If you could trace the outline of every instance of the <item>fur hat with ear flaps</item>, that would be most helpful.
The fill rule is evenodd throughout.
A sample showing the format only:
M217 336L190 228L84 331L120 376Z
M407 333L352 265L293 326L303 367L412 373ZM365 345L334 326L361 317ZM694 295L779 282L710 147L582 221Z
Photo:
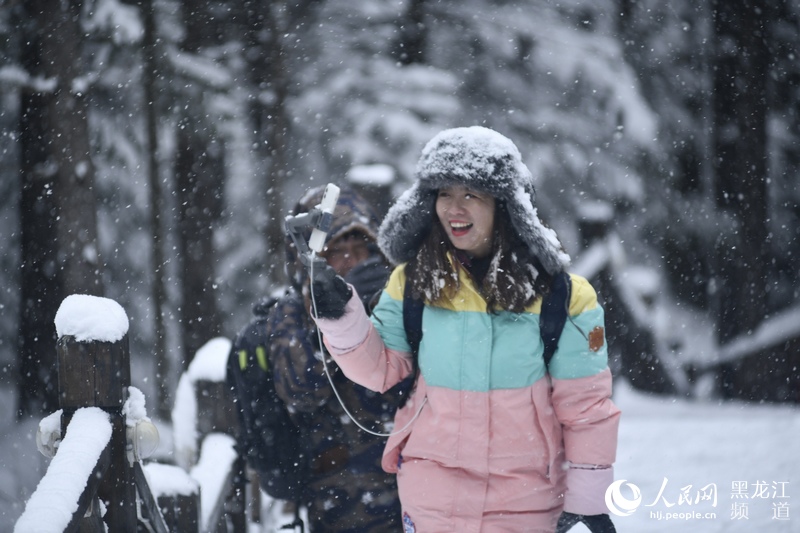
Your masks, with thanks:
M537 214L532 174L522 161L519 150L509 139L491 129L476 126L444 130L434 137L424 148L415 172L416 183L398 198L390 209L379 229L378 244L386 256L396 265L414 258L435 219L435 199L439 188L457 185L488 194L505 205L515 232L537 258L548 273L555 274L564 270L570 260L553 230L543 225Z

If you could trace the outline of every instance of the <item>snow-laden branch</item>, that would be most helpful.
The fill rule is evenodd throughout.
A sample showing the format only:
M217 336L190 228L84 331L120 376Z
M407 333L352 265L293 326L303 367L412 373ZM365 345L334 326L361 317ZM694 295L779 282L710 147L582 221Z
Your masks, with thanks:
M231 86L234 80L229 71L226 67L210 58L204 57L202 55L189 53L176 50L170 50L168 57L172 66L178 74L204 83L209 87L222 90Z
M754 354L796 338L800 337L800 306L796 306L767 319L758 326L754 331L738 337L724 346L720 347L716 360L709 361L712 365L736 360Z
M606 238L597 240L584 250L572 266L572 271L589 279L595 278L603 269L611 267L615 274L615 284L633 319L640 320L639 325L649 329L653 329L645 319L653 314L643 307L642 294L656 294L658 282L643 269L634 276L624 257L624 251L617 236L612 233ZM795 306L767 318L753 331L746 332L724 345L719 346L713 337L711 349L703 359L693 362L700 367L708 369L718 365L739 360L800 337L800 306Z

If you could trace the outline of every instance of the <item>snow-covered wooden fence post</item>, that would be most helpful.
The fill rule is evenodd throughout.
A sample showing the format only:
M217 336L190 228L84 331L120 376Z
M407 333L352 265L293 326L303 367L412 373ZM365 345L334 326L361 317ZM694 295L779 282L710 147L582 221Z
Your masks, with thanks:
M83 407L99 407L108 414L112 427L112 433L108 448L109 464L99 483L96 496L106 503L106 512L103 520L110 531L135 531L137 526L136 497L133 468L127 457L127 446L126 423L122 410L130 382L130 358L127 331L127 317L125 317L125 332L119 340L113 342L98 340L90 335L85 338L81 337L81 325L70 330L73 334L60 336L57 345L57 352L60 406L62 410L62 434L66 434L67 426L76 410ZM86 317L66 317L65 320L80 321ZM99 326L85 325L90 328Z
M157 501L157 506L164 520L166 526L172 533L196 533L200 532L199 523L200 509L199 486L183 469L177 466L157 463L150 463L144 468L148 476L161 481L154 483L154 496Z
M226 381L224 373L220 374L209 372L194 382L197 407L197 430L199 442L212 433L222 433L235 438L238 431L238 420L229 386ZM223 507L210 514L209 530L225 531L224 523L214 523L219 520L214 515L227 515L235 533L246 533L245 494L246 485L243 459L238 455L230 473L230 491L224 501L216 502ZM222 339L218 339L200 349L211 350ZM222 357L223 368L227 351L224 349L219 352Z
M226 382L226 366L232 342L222 336L209 341L198 350L187 370L180 378L172 416L177 464L189 472L200 484L200 530L207 532L228 531L226 523L230 524L234 533L246 533L245 498L246 487L243 460L236 451L235 443L238 421L229 387Z
M140 524L152 533L169 533L140 462L153 453L158 445L157 430L146 415L144 395L130 384L130 357L128 345L128 320L125 312L114 300L86 295L71 295L64 300L56 314L58 380L60 409L41 420L36 438L37 448L52 461L15 526L15 533L91 533L140 531Z
M202 441L206 436L212 433L224 433L235 437L237 433L238 421L234 408L229 386L223 381L212 381L208 379L202 379L195 382L195 392L197 404L197 428L198 440Z
M198 436L200 441L210 434L215 433L223 433L235 438L238 431L238 419L236 415L230 389L226 381L216 381L209 379L202 379L195 382L195 390L198 416L197 421ZM245 501L246 484L244 459L238 455L231 473L231 491L220 512L228 516L235 533L244 533L246 530Z

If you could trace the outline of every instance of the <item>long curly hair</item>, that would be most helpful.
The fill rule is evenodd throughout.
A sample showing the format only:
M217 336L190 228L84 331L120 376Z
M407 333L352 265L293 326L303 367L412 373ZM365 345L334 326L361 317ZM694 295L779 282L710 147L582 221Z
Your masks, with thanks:
M548 290L552 277L542 266L540 262L512 228L508 210L503 202L498 202L495 209L490 266L479 287L480 292L487 304L487 312L493 313L503 310L520 313ZM407 264L405 272L411 283L414 298L421 298L434 305L454 296L460 287L459 270L464 269L469 275L469 271L457 258L458 254L438 219L434 217L433 225L414 256Z

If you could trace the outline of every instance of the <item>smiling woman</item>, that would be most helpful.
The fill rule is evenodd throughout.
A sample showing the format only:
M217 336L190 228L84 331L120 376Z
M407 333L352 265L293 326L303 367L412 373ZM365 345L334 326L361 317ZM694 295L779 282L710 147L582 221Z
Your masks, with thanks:
M533 179L514 143L498 133L481 127L446 129L427 144L417 165L416 182L390 209L380 229L378 242L383 252L397 264L369 320L355 294L336 293L346 284L314 284L317 300L339 301L336 315L315 319L331 354L349 379L381 393L408 378L415 384L395 415L393 432L386 443L382 464L385 471L396 473L405 531L522 531L551 533L582 520L595 533L614 532L603 495L612 481L620 410L611 401L611 374L608 368L603 311L589 282L577 275L564 275L569 260L554 232L539 221L534 204ZM549 365L545 361L540 319L543 298L558 279L569 278L568 317ZM408 299L422 300L421 323L422 338L418 345L405 326Z

